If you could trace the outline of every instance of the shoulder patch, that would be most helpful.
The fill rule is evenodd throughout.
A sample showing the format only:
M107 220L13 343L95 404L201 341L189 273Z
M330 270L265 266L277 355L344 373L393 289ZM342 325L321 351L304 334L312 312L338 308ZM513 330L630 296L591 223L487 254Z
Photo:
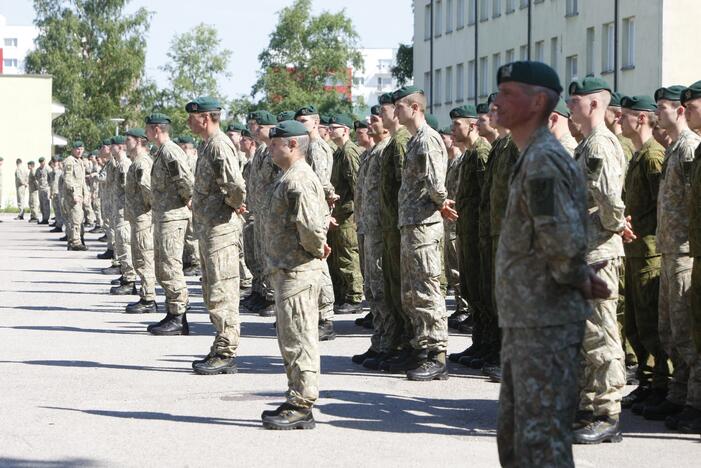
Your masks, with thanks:
M599 158L588 158L586 163L587 167L587 175L590 180L597 180L601 173L603 166L603 159Z
M682 170L685 183L690 183L692 172L693 171L694 161L682 161Z
M288 207L288 211L290 216L290 221L292 222L296 221L298 214L299 210L300 200L301 193L296 191L288 191L287 194Z
M177 178L180 177L180 167L176 158L167 163L168 171L171 177Z
M141 180L143 175L143 169L139 167L139 168L136 169L136 178L137 180Z
M555 211L554 200L554 178L535 178L529 181L529 207L533 216L553 216Z

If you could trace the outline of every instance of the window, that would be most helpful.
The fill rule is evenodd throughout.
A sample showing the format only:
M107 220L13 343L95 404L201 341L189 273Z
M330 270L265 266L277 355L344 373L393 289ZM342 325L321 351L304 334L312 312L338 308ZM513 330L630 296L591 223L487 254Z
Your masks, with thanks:
M489 93L490 88L489 85L489 81L488 58L483 56L480 60L480 97L486 97Z
M10 68L17 68L18 66L18 60L16 59L4 59L3 62L4 66Z
M614 68L614 23L603 24L602 43L602 73L612 72Z
M476 96L476 67L475 60L468 61L468 98L471 99Z
M442 1L438 0L435 4L436 9L434 17L434 36L437 37L442 34L442 17L443 11L442 6Z
M595 30L592 26L586 30L586 74L594 74L594 48Z
M436 106L441 104L442 96L442 70L438 69L435 70L433 87L434 87L433 91L434 95L433 101L433 105Z
M4 41L4 46L7 47L17 47L18 42L17 38L5 38Z
M457 21L457 26L456 24L457 29L463 28L465 24L465 0L457 0L457 15L456 13Z
M492 16L495 18L501 16L501 6L502 0L492 0Z
M480 21L487 21L489 17L489 8L488 3L489 5L489 0L480 0L479 10Z
M383 81L382 77L378 76L377 81L377 89L378 91L382 91L383 85Z
M492 69L493 71L492 76L496 78L498 75L498 71L502 64L501 63L501 55L498 53L493 55L492 62ZM495 92L497 91L496 87L497 89L496 79L493 79L492 84L491 82L492 91Z
M445 23L445 32L448 33L452 32L453 28L453 18L452 14L453 10L453 6L454 0L446 0Z
M453 67L446 67L445 72L445 103L447 104L452 103L453 99Z
M468 3L468 25L470 25L475 24L476 20L476 10L477 0L469 0Z
M431 103L431 73L429 72L425 72L424 75L424 85L423 87L427 101L427 102Z
M424 29L425 27L424 34L424 39L426 40L430 40L431 36L431 5L430 3L425 6Z
M456 70L456 101L461 102L464 100L464 64L458 64Z
M554 36L551 40L550 66L556 71L558 70L558 38Z
M576 0L566 0L566 16L574 16L578 15L578 1Z
M506 64L511 63L515 61L515 51L514 49L510 49L506 51L505 58L505 62Z
M515 11L515 1L517 0L506 0L506 12L507 14L512 13Z
M523 61L528 59L528 46L526 45L522 45L521 47L520 45L519 60Z
M529 1L531 0L520 0L520 8L523 9L528 7L529 5Z
M577 55L573 55L566 58L566 87L568 87L569 83L578 79L578 60Z
M544 62L544 41L537 41L535 44L535 61Z
M623 69L635 68L635 17L630 17L623 19L623 51Z

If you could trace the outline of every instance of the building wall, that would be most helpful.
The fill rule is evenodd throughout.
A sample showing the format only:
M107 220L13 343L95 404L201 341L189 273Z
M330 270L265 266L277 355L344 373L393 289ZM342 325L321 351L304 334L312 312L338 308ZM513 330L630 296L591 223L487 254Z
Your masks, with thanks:
M8 25L5 17L0 14L0 48L2 48L3 63L2 64L2 74L19 74L24 73L25 59L26 55L34 48L34 40L38 34L38 29L33 26L22 26Z
M0 75L0 100L3 104L0 110L0 126L3 136L0 140L0 154L4 159L2 171L2 192L0 200L0 206L16 206L15 188L14 183L15 160L20 157L25 165L30 159L36 161L42 156L49 159L51 155L52 133L52 76L22 75Z
M699 33L699 22L692 20L699 17L697 12L699 5L699 0L663 0L663 6L661 10L662 24L661 49L662 76L661 81L663 86L667 86L679 84L688 85L701 79L701 63L696 56L694 46Z
M389 48L368 48L359 50L363 56L364 66L363 70L353 70L353 78L352 97L354 105L356 106L355 111L359 116L365 116L369 115L369 110L371 106L377 104L378 98L381 94L395 90L397 87L397 81L392 77L391 68L396 65L396 57L397 49ZM361 102L361 97L365 107L358 106Z

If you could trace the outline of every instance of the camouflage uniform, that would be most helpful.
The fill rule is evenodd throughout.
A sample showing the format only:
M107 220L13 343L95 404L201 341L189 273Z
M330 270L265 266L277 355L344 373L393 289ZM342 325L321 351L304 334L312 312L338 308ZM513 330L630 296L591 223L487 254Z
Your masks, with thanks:
M562 145L565 149L569 155L573 157L576 148L578 144L575 138L569 133L565 132L559 140L558 140Z
M29 171L28 180L29 206L30 215L30 219L40 219L40 211L39 200L38 187L36 177L36 169Z
M135 270L141 281L140 298L144 301L155 301L156 297L155 290L155 281L153 225L151 207L152 198L151 185L151 177L152 161L148 153L135 155L133 163L128 167L125 190L126 196L125 217L130 225L130 241L133 264Z
M662 347L658 330L658 308L660 285L660 254L656 248L655 232L658 225L656 210L665 149L651 137L633 157L627 170L624 189L624 200L627 215L631 216L633 229L638 238L623 246L626 254L625 281L625 333L636 355L639 364L638 375L640 385L649 386L651 378L653 388L666 389L669 372L667 355ZM655 359L651 377L645 366L650 355Z
M49 179L50 167L46 165L42 168L40 165L35 172L35 177L37 184L41 216L41 220L48 222L51 214L50 205L50 192Z
M51 199L51 203L55 217L55 225L58 229L62 228L64 223L61 208L61 200L59 187L63 174L62 169L61 171L56 164L49 175L49 182Z
M447 198L447 191L444 184L447 168L447 151L439 134L424 122L408 142L402 173L402 181L399 192L399 224L401 235L401 263L402 305L412 324L414 335L411 342L413 349L427 349L433 352L444 352L447 347L448 331L445 301L440 288L440 278L442 267L440 245L443 238L443 224L439 209Z
M115 169L112 173L113 178L111 182L113 188L112 209L113 207L111 220L115 235L114 244L115 247L114 254L119 263L121 271L121 275L124 282L134 282L136 279L136 272L132 261L131 244L131 228L130 224L125 217L126 195L125 189L126 185L127 173L131 162L125 154L120 161L115 161Z
M239 249L239 267L240 289L247 289L252 287L252 275L246 264L245 248L244 227L247 223L248 213L244 213L236 215L240 218L241 229L240 227L238 243ZM237 149L237 159L239 163L239 171L246 183L247 175L248 160L245 153L242 151Z
M100 185L99 193L101 197L101 205L105 235L107 239L107 250L114 250L114 227L112 223L113 211L113 188L112 184L113 176L113 172L116 168L114 158L111 156L99 173L97 181ZM113 261L113 265L116 265L116 257Z
M630 340L627 339L625 331L625 298L626 294L625 287L625 262L622 262L619 274L619 296L617 310L617 317L620 335L621 335L622 347L624 349L626 365L630 365L634 366L638 364L636 354L636 350L634 350ZM630 162L635 152L634 146L631 140L621 134L615 134L621 145L626 161ZM639 352L641 347L637 347Z
M84 195L83 203L84 217L86 224L94 224L95 220L95 214L92 207L92 200L93 196L92 187L89 183L87 177L91 174L93 170L93 166L91 162L86 157L82 159L82 161L86 175L86 179L84 181Z
M154 226L154 258L156 269L156 279L163 289L166 297L167 311L173 315L181 315L185 313L188 302L188 292L183 273L182 260L186 230L190 213L187 205L192 196L193 180L185 154L182 149L170 139L160 146L155 155L151 174L151 184L153 196L152 211Z
M456 221L446 220L443 220L444 226L444 265L446 278L448 286L453 288L456 305L456 310L461 312L467 310L467 304L460 294L460 279L458 262ZM445 184L448 195L448 199L455 200L458 188L460 171L460 165L462 161L462 154L448 161Z
M90 189L91 195L91 207L94 214L95 221L95 225L102 227L104 223L102 213L100 190L100 184L97 178L97 175L101 169L97 161L92 166L88 176L87 183Z
M29 172L23 167L21 166L16 169L15 174L15 181L17 201L17 206L19 210L19 216L23 217L25 208L27 207L27 196L28 180Z
M362 289L363 281L360 269L360 264L354 212L354 195L359 164L360 148L349 139L344 145L336 150L333 155L334 160L330 180L339 198L336 203L331 214L339 225L328 232L328 242L332 249L331 253L328 258L335 298L338 303L358 303L362 301Z
M81 229L84 215L82 207L82 200L76 202L75 198L84 196L85 177L84 170L82 163L71 154L63 161L64 167L63 181L61 185L62 197L62 212L64 216L65 230L66 235L69 245L77 245L81 244Z
M698 272L701 254L699 222L700 199L699 146L701 138L690 130L684 130L667 150L663 176L660 186L658 209L657 246L662 256L662 269L660 281L659 310L659 331L661 344L673 363L673 375L668 387L667 400L678 405L688 405L701 410L701 346L694 347L693 334L701 329L699 314L701 303L694 300L694 295L700 292L698 278L694 283L694 274Z
M200 267L199 249L197 237L195 233L196 229L193 225L193 221L194 215L190 212L186 234L183 257L183 264L187 267ZM189 168L192 174L195 174L198 157L196 154L186 154L187 160Z
M587 178L588 193L587 199L590 221L588 227L588 248L587 261L591 264L602 261L608 261L607 265L599 271L599 276L605 281L612 292L609 298L592 300L593 313L586 323L582 352L584 368L580 381L581 385L579 410L593 412L596 417L616 417L620 412L621 393L626 381L624 357L616 316L620 260L623 255L623 242L618 233L625 228L624 206L621 196L626 163L624 154L616 137L602 123L593 129L590 135L582 140L575 151L575 160Z
M265 239L268 256L268 270L274 285L278 341L288 380L287 402L297 407L310 408L318 398L319 390L320 359L318 346L319 296L319 280L323 266L322 258L326 241L326 231L329 221L329 213L323 189L318 177L305 161L296 161L280 178L274 186L269 205L269 221L265 226Z
M210 318L217 332L210 354L225 357L234 357L238 348L240 335L239 308L239 242L241 227L241 219L234 210L240 208L245 198L246 193L245 184L233 144L223 131L218 131L202 143L198 152L192 201L193 219L199 244L202 274L202 284L203 296Z
M499 325L502 329L502 382L500 392L497 437L501 466L574 466L572 454L572 425L577 402L578 355L581 345L585 318L590 314L590 307L577 288L586 279L587 223L585 182L574 162L545 126L536 131L515 167L509 188L508 202L501 230L496 259L496 284Z

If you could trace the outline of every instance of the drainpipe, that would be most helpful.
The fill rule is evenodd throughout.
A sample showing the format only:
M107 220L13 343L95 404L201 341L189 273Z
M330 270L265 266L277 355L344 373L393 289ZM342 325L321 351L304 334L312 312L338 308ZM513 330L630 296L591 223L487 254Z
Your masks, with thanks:
M478 51L479 49L478 44L479 40L478 27L479 23L478 10L478 3L476 0L474 3L474 16L475 20L474 27L474 59L475 63L474 72L475 92L474 97L474 104L477 105L478 103L479 89L479 65Z
M618 62L619 36L619 0L615 0L614 3L614 91L618 91L618 69L619 71Z
M429 112L433 114L434 86L433 88L434 76L434 0L431 0L430 5L430 62L429 85L429 91L430 97L429 108Z
M531 59L531 53L532 31L532 4L531 0L529 0L527 10L527 60L530 61Z

